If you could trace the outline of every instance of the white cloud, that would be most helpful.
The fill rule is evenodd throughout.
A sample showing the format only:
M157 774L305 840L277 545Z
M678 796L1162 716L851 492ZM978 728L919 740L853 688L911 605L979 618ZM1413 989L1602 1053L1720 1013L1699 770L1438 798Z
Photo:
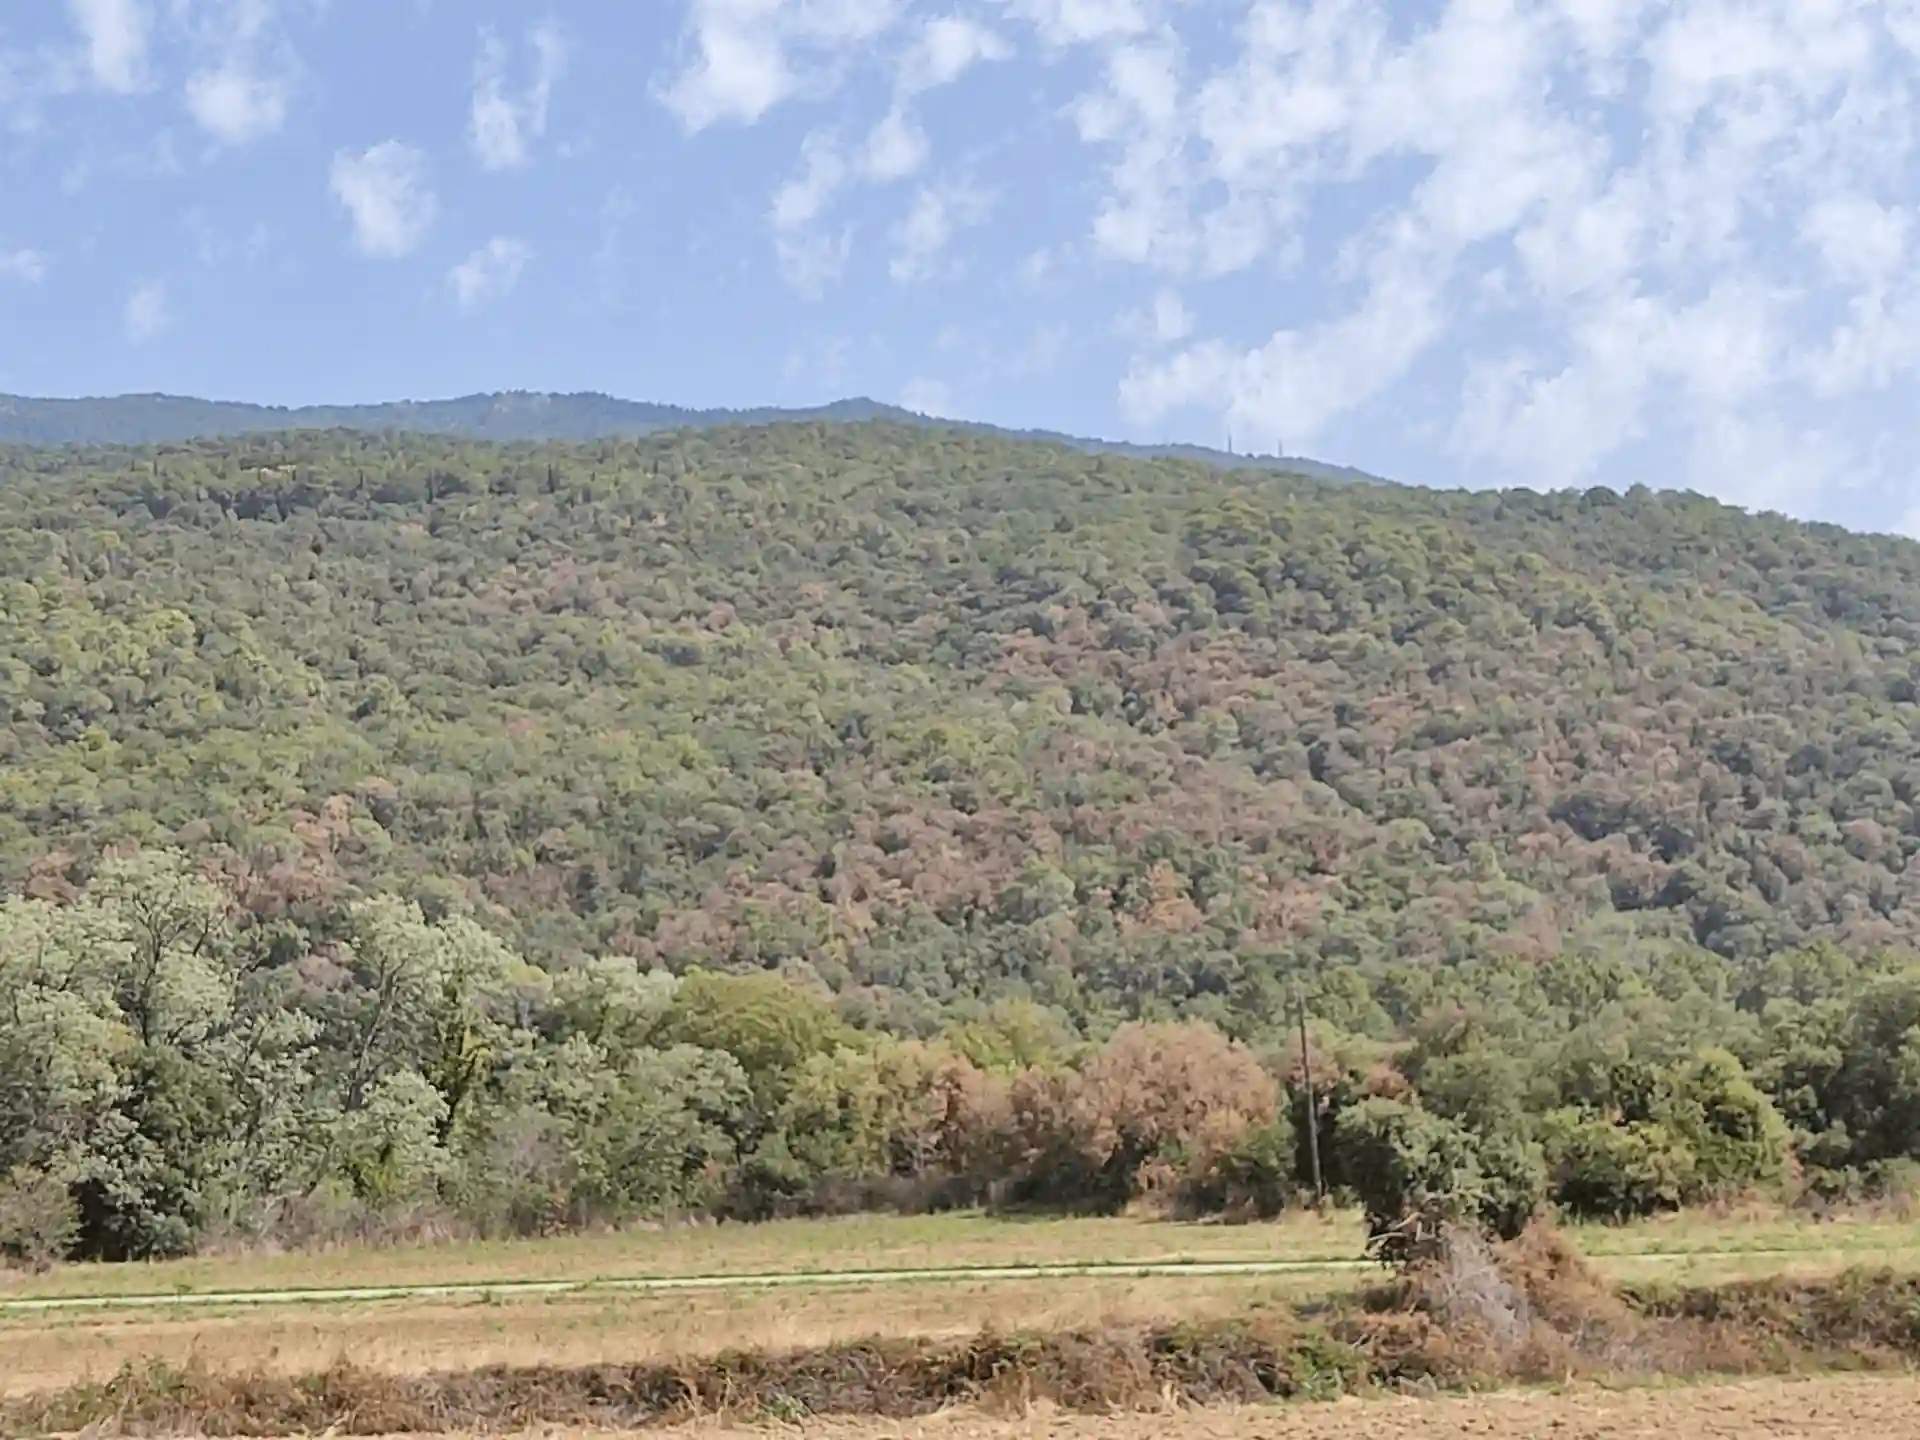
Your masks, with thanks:
M1911 208L1887 206L1864 194L1843 194L1823 198L1801 216L1799 231L1801 240L1819 254L1831 279L1837 283L1869 287L1881 287L1894 278L1906 260L1914 216Z
M861 139L849 144L839 127L813 129L803 139L796 172L775 191L768 211L782 274L800 292L815 297L842 274L851 255L854 227L826 225L831 211L847 192L861 187L895 185L924 171L933 155L930 140L915 112L915 101L930 91L953 84L978 65L1012 57L1010 43L976 18L959 12L924 17L901 0L695 0L689 27L701 57L682 72L663 98L694 131L724 118L752 124L780 102L809 89L821 94L836 88L854 59L873 59L877 42L899 30L904 35L883 61L892 74L892 102ZM942 217L925 201L901 235L909 246L921 242ZM896 255L896 275L915 269L914 257Z
M10 251L0 250L0 280L13 281L29 285L38 285L45 277L48 270L48 261L43 253L30 247Z
M1049 44L1060 46L1082 45L1139 35L1150 28L1150 6L1139 0L1003 0L1013 14L1032 23Z
M509 92L507 77L509 49L491 28L483 28L476 63L469 132L475 155L485 170L503 170L525 165L530 157L530 145L545 134L553 90L564 76L568 58L567 42L555 26L541 25L530 31L529 42L534 52L533 75L518 96Z
M506 237L495 237L449 271L448 284L457 304L464 310L474 310L501 300L515 289L526 266L532 257L531 247L523 241Z
M136 345L143 344L159 335L172 324L167 287L164 282L155 280L141 283L131 292L123 308L123 331L128 341Z
M838 193L848 182L855 169L842 154L831 136L817 131L803 141L799 171L776 191L768 214L774 231L776 259L785 282L806 299L817 299L844 274L851 252L853 233L850 226L826 231L818 226Z
M1140 350L1120 390L1125 409L1142 423L1190 409L1311 444L1411 382L1440 403L1457 386L1449 438L1458 457L1491 477L1574 484L1609 475L1625 447L1657 437L1664 478L1756 503L1809 502L1840 474L1879 473L1885 437L1842 443L1816 407L1920 379L1920 269L1914 265L1920 124L1920 5L1908 0L1442 0L1430 7L1389 6L1379 0L1247 0L1235 50L1210 70L1195 69L1178 6L1099 0L1009 0L1052 44L1093 46L1100 76L1069 110L1080 138L1109 164L1089 234L1109 258L1199 282L1236 272L1265 273L1269 323L1259 335L1194 335L1166 354L1168 326L1129 324ZM1395 438L1417 439L1417 422L1403 418Z
M1536 484L1564 485L1582 482L1614 449L1643 438L1677 406L1695 417L1697 430L1715 435L1714 446L1697 454L1732 455L1741 406L1766 387L1781 345L1777 297L1732 283L1717 287L1691 306L1675 309L1643 296L1616 298L1591 308L1574 326L1566 361L1558 365L1520 358L1475 367L1453 439L1465 453L1494 460ZM1720 488L1752 501L1759 472L1749 467Z
M893 109L881 120L868 135L860 168L865 177L876 183L894 182L912 175L924 167L930 155L930 146L924 131L899 109Z
M1315 437L1333 420L1392 385L1443 331L1445 318L1436 280L1411 266L1393 265L1372 285L1364 303L1352 312L1315 327L1280 331L1262 346L1240 352L1219 341L1203 341L1162 361L1137 366L1121 384L1122 402L1131 419L1154 422L1173 410L1195 406L1223 411L1237 426L1294 437Z
M627 291L627 277L624 255L627 230L638 211L636 203L623 185L616 184L606 197L601 207L598 242L592 257L593 290L600 306L615 309L625 302Z
M274 14L267 0L229 0L204 18L198 40L208 60L188 77L184 92L186 107L193 120L218 143L238 147L276 133L285 122L292 94L291 57L283 45L272 44L268 34Z
M1118 142L1119 154L1110 168L1110 193L1094 222L1095 239L1111 254L1136 264L1161 263L1183 268L1190 242L1184 215L1187 166L1181 102L1183 51L1178 44L1164 37L1154 42L1119 46L1107 56L1105 87L1084 97L1073 109L1081 140L1094 145Z
M396 140L386 140L360 152L344 150L335 153L330 172L331 190L352 219L356 248L374 258L402 258L417 248L438 216L438 201L428 182L426 156L419 150Z
M1043 246L1028 253L1022 260L1016 272L1021 285L1030 290L1038 290L1060 271L1063 257L1052 247Z
M952 84L978 63L1009 60L1014 52L1006 40L972 18L957 13L929 18L901 59L896 84L902 94L915 94Z
M790 238L823 218L844 189L856 183L884 184L906 178L923 167L929 155L925 135L899 111L890 111L853 155L846 155L833 135L824 131L811 132L802 142L798 170L776 190L768 213L777 238Z
M830 137L819 131L803 140L800 171L776 191L771 208L771 219L776 231L783 234L807 228L821 216L847 177L849 167Z
M272 230L264 221L257 221L243 230L216 224L203 209L195 207L184 218L184 227L192 240L196 257L200 264L209 268L254 267L268 254L273 242Z
M926 280L940 273L940 262L957 232L984 222L991 207L989 197L972 187L921 187L911 209L891 233L895 248L889 271L896 282L906 284Z
M831 84L844 57L890 30L903 12L903 0L692 0L685 33L695 54L659 96L691 132L722 122L752 123L808 85Z
M1194 326L1193 318L1181 296L1173 290L1163 290L1154 298L1153 317L1155 338L1164 343L1177 343L1191 334Z
M851 227L843 227L837 231L780 235L776 237L776 255L782 277L802 298L817 299L844 275L851 255L853 232Z
M69 13L84 42L86 64L93 83L102 90L123 94L135 93L145 87L152 20L146 0L68 0Z
M275 132L284 124L288 102L288 85L283 79L259 75L231 65L195 74L187 82L186 99L190 114L211 136L226 144L240 146Z
M808 298L816 298L843 275L852 253L853 226L819 228L838 198L850 185L885 184L902 180L923 168L929 156L925 135L897 109L892 111L870 132L861 146L850 155L843 153L833 136L817 130L803 139L798 171L776 190L769 211L780 270L790 286Z

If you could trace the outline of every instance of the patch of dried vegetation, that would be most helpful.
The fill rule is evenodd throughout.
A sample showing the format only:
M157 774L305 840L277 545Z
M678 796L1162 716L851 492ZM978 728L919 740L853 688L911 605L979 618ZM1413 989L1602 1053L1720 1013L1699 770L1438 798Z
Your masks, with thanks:
M421 1376L394 1375L343 1364L306 1376L234 1375L154 1366L123 1371L109 1382L16 1401L0 1410L0 1434L17 1435L79 1431L140 1435L232 1435L501 1433L556 1426L623 1430L714 1416L791 1420L832 1415L910 1420L962 1405L1025 1412L1038 1405L1099 1414L1327 1398L1385 1389L1423 1393L1545 1381L1798 1373L1836 1367L1894 1369L1920 1363L1920 1277L1857 1272L1826 1283L1784 1279L1694 1290L1621 1292L1598 1277L1556 1231L1539 1227L1505 1246L1451 1231L1386 1285L1356 1301L1173 1326L1104 1328L1046 1334L986 1334L964 1341L877 1339L788 1352L742 1351L681 1362L559 1368L503 1367Z

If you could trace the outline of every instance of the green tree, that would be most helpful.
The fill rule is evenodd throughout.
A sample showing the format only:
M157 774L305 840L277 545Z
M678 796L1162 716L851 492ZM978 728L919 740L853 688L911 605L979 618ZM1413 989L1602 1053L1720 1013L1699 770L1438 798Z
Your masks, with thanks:
M1556 1203L1573 1217L1622 1221L1678 1209L1698 1186L1699 1159L1683 1139L1658 1122L1646 1121L1622 1124L1595 1112L1570 1109L1551 1113L1542 1124L1542 1136Z
M745 1071L761 1110L771 1115L792 1076L811 1059L830 1055L850 1039L850 1033L828 1004L777 975L763 972L736 975L695 969L683 978L664 1023L663 1034L673 1042L730 1054Z
M1393 1262L1417 1253L1448 1224L1470 1225L1507 1239L1516 1236L1537 1212L1546 1192L1545 1162L1537 1146L1508 1136L1477 1137L1462 1125L1400 1101L1374 1097L1341 1111L1335 1139L1342 1152L1345 1171L1366 1213L1371 1246L1383 1258Z
M379 896L354 906L349 918L351 953L360 983L345 1021L342 1047L347 1055L345 1108L351 1112L370 1102L367 1097L389 1077L418 1073L439 1094L437 1143L444 1144L507 1039L513 1017L513 987L524 965L498 938L464 916L428 923L418 905Z

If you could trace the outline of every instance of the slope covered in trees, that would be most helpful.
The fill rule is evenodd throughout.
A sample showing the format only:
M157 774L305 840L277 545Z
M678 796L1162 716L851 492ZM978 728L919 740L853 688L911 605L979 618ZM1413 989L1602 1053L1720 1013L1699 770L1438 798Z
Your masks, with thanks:
M1288 1002L1298 985L1322 1039L1337 1180L1360 1188L1417 1152L1448 1176L1545 1173L1568 1204L1622 1214L1816 1166L1845 1175L1920 1144L1920 980L1904 967L1919 929L1920 546L1737 513L1691 495L1423 493L1019 445L976 434L880 424L730 429L580 445L488 447L446 439L308 433L142 450L0 450L0 855L3 1016L0 1222L47 1189L76 1199L91 1254L190 1244L217 1205L340 1184L368 1205L458 1185L459 1164L565 1180L565 1214L723 1202L749 1209L833 1183L912 1176L1119 1202L1157 1176L1218 1202L1285 1187ZM1200 1099L1166 1114L1139 1077L1178 1075ZM763 970L798 986L733 994L723 976ZM1510 1151L1462 1149L1466 1132L1507 1136Z

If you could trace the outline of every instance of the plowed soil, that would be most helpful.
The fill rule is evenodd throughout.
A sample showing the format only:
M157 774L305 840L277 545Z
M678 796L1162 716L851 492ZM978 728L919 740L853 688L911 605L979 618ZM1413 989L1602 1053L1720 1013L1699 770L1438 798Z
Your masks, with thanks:
M725 1429L701 1426L652 1433L695 1440L766 1440L772 1432L805 1440L1764 1440L1920 1440L1920 1379L1877 1377L1705 1386L1639 1391L1516 1392L1458 1399L1349 1401L1336 1404L1111 1418L1041 1414L1010 1420L955 1414L902 1424L813 1423L791 1428Z

